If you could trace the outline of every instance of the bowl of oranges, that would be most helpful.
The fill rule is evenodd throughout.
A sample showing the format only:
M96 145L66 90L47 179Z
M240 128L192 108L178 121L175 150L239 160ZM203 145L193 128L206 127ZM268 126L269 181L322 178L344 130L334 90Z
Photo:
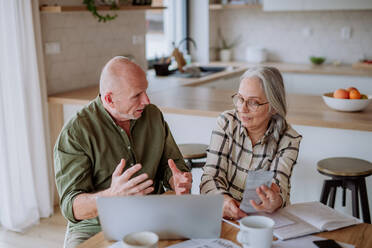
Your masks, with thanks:
M336 110L350 112L357 111L361 111L367 107L372 100L372 96L368 96L360 93L358 89L354 87L350 87L346 89L338 89L333 92L323 94L323 99L327 106L331 108Z

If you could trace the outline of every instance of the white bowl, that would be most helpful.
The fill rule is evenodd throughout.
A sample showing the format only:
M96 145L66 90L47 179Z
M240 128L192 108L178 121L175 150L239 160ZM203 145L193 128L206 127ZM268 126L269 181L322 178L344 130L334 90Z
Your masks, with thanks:
M327 106L331 108L336 110L349 112L358 111L365 109L372 100L372 96L371 95L367 96L369 98L367 99L341 99L335 98L333 97L333 93L325 93L322 97Z

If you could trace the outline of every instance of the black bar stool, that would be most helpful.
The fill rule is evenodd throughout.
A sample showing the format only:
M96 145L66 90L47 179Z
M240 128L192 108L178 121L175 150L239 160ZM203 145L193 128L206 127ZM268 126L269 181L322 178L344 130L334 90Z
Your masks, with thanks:
M330 197L328 205L333 208L335 203L336 193L338 186L343 188L342 206L345 206L346 198L346 189L350 189L352 192L352 211L354 217L359 218L359 201L358 196L359 194L363 216L363 221L366 223L371 223L368 199L365 178L372 174L372 164L367 161L355 158L345 157L335 157L333 158L329 158L319 161L317 165L317 170L322 174L330 177L333 179L324 180L320 200L323 204L327 204L329 195Z
M186 163L190 170L194 168L202 168L205 164L205 162L197 162L192 160L207 158L206 157L206 150L208 146L204 144L199 144L195 143L193 144L189 143L191 144L180 144L178 145L183 157L186 162Z

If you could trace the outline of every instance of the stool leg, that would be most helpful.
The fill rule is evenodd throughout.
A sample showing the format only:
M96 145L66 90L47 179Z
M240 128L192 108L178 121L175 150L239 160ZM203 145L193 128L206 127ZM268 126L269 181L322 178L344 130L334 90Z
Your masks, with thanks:
M336 195L337 190L337 186L335 186L331 188L331 192L329 206L332 208L334 208Z
M360 190L361 208L362 206L363 220L366 224L367 223L371 224L370 214L369 207L367 191L365 182L365 178L361 178L359 181Z
M328 200L328 197L331 187L332 180L324 180L323 185L322 191L321 193L320 202L326 205Z
M186 159L186 164L189 168L190 171L192 168L193 163L191 159Z
M342 206L345 207L346 203L346 189L343 185L342 189L343 191L342 202Z
M352 208L353 216L357 218L359 218L359 207L358 190L358 182L356 181L352 181L350 186L352 193Z

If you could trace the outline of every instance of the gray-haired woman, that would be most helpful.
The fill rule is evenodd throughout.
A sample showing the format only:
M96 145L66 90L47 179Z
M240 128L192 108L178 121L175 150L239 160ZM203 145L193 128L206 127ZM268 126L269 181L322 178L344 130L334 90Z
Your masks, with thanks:
M200 186L201 194L224 194L223 216L227 218L238 219L246 215L239 207L246 184L246 179L249 171L261 170L270 170L274 172L274 177L271 189L264 185L258 187L256 191L262 202L258 204L250 199L250 204L258 211L272 212L279 208L289 204L290 192L290 177L298 156L300 142L302 138L286 121L286 103L284 86L282 76L276 68L270 67L257 67L247 70L242 76L238 92L232 96L235 109L223 112L218 118L216 127L212 133L210 145L207 151L207 159Z

